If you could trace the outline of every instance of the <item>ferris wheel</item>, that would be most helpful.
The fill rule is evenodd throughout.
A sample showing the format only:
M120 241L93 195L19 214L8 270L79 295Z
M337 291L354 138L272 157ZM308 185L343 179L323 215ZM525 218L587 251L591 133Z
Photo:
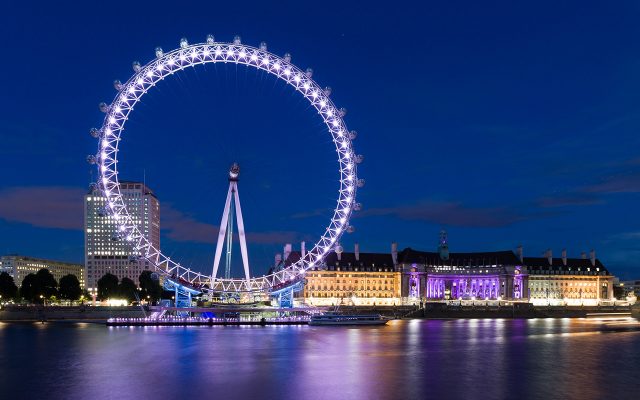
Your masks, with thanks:
M280 57L268 51L264 41L258 48L243 44L237 35L231 43L215 41L213 35L207 35L206 42L190 45L186 39L181 39L179 48L165 53L159 46L155 50L155 59L143 66L138 61L132 64L134 74L124 83L114 80L114 87L118 92L111 104L100 103L100 110L106 114L101 129L93 128L89 133L98 140L98 153L87 158L89 162L97 165L99 172L98 187L107 201L106 211L116 223L119 240L130 242L134 250L138 252L154 266L157 272L174 277L198 287L206 287L209 291L232 292L244 292L259 291L281 286L302 279L306 270L318 266L330 251L341 252L339 240L344 232L352 232L354 228L349 223L351 214L362 207L356 200L356 190L364 185L364 180L357 177L357 164L362 163L363 157L354 153L352 141L356 138L356 132L348 130L344 119L345 109L336 107L330 97L331 91L330 87L322 88L312 79L313 72L310 68L304 71L292 64L290 53ZM229 63L243 65L265 71L290 85L314 107L326 125L335 145L338 164L339 185L336 207L324 233L310 250L296 262L283 269L268 275L248 279L232 278L219 278L194 271L169 258L151 243L140 230L127 210L118 179L118 152L125 125L136 104L159 82L186 68L209 63Z

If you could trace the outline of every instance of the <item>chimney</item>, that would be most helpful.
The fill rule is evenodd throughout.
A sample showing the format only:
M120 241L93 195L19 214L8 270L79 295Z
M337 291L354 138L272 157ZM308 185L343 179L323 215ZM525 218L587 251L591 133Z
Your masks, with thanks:
M596 262L596 255L595 250L592 249L590 252L590 259L592 266L595 266Z
M392 242L391 247L391 253L394 266L397 265L397 257L398 255L397 244L396 242Z
M306 252L305 243L303 240L301 243L301 258L304 259L306 255Z
M343 250L342 246L338 243L334 249L335 252L337 256L337 260L340 261L341 261L341 255L343 251Z
M278 253L275 256L275 265L276 267L280 265L282 261L282 254Z
M562 261L564 266L568 265L567 264L567 252L566 248L562 250Z
M285 243L283 255L285 261L288 260L289 257L292 251L292 245L289 243L287 243L286 245Z
M523 247L522 245L518 245L517 250L517 255L520 262L521 263L523 263Z
M553 256L552 251L551 249L547 249L546 254L547 259L550 266L553 264Z
M359 243L355 243L355 260L358 261L359 261L360 252Z
M586 253L587 252L581 252L581 259L585 259L587 258Z

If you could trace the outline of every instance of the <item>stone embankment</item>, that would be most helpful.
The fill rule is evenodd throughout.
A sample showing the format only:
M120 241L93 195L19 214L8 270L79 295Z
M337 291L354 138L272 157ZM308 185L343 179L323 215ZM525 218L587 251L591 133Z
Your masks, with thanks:
M105 322L110 318L131 318L144 317L144 313L140 307L119 307L97 306L47 306L37 305L19 306L16 305L12 306L5 306L0 309L0 321L4 322L17 321L86 321Z
M585 318L589 314L612 313L630 313L630 306L539 306L535 307L530 304L525 303L508 306L462 306L442 304L428 304L423 308L419 308L406 314L405 317L410 318L432 318L436 319L441 318Z

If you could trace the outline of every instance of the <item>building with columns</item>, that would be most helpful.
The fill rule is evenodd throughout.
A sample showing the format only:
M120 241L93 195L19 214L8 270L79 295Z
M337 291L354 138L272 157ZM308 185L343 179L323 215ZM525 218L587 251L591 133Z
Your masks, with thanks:
M522 245L518 247L516 252L509 250L485 252L450 252L446 232L442 231L436 252L416 250L409 248L399 251L396 243L391 243L390 253L362 253L357 243L353 252L330 253L321 265L307 272L302 296L306 302L315 305L385 305L418 304L426 302L454 302L463 304L468 301L507 302L530 302L536 305L590 305L605 304L613 300L613 277L592 251L590 257L568 258L564 250L561 258L553 258L550 250L545 257L524 257ZM292 250L292 245L286 244L283 255L276 255L276 265L287 266L299 260L304 251L304 244L300 252Z

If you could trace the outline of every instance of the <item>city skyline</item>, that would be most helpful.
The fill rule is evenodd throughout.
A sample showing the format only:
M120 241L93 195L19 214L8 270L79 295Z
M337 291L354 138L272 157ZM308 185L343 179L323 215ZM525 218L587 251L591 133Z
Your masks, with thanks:
M350 249L357 240L365 251L386 251L391 241L421 250L434 250L441 227L450 232L452 251L501 250L523 244L526 256L538 256L549 247L557 254L565 247L573 258L592 249L614 274L627 279L637 277L639 222L628 215L640 191L640 164L637 153L638 99L635 88L640 83L631 70L640 53L631 38L638 29L624 12L627 3L603 15L594 5L575 15L573 8L555 8L552 16L543 8L513 7L511 20L502 20L481 7L450 26L439 25L436 16L455 12L446 5L423 10L427 24L419 15L395 24L392 9L387 25L348 24L349 16L361 12L365 22L383 20L382 10L343 5L342 14L312 14L312 22L331 26L323 32L311 32L294 18L283 33L267 32L254 24L260 14L241 21L226 21L218 15L177 20L173 29L160 30L145 22L136 30L79 9L43 10L22 27L9 24L1 28L5 37L15 37L8 45L23 62L19 66L5 65L5 74L31 77L5 83L9 96L2 101L3 181L0 185L0 251L81 262L84 249L82 238L82 200L96 172L83 159L97 148L87 130L100 124L99 102L113 99L112 79L126 80L131 75L130 62L152 60L154 46L175 49L181 36L198 43L209 33L229 42L236 33L255 46L264 39L276 54L292 53L295 64L312 67L319 83L335 88L332 97L338 107L348 107L347 123L360 133L354 148L366 156L360 174L368 183L357 195L365 207L351 219L357 230L342 241ZM227 183L225 176L231 161L243 165L243 203L254 274L261 274L286 242L315 241L323 229L336 197L335 159L318 117L275 80L237 67L190 70L151 94L124 133L122 179L146 181L160 199L163 250L209 272ZM59 39L76 43L67 56L51 65L47 60ZM265 9L263 14L278 22L288 17ZM468 36L474 26L486 28L475 39ZM606 31L596 33L590 25L603 22ZM514 44L504 37L509 30L519 38ZM170 15L160 12L155 18L166 21ZM455 28L467 24L464 36ZM34 69L35 60L46 68ZM24 157L36 162L22 164Z

